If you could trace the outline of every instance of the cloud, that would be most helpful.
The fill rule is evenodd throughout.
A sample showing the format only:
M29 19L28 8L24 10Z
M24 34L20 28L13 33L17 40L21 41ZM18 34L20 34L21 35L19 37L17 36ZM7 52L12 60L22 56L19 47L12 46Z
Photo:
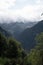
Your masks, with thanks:
M20 5L19 6L16 4L17 0L0 0L0 18L4 17L3 18L9 18L15 20L17 17L22 17L26 19L31 20L31 21L33 20L36 21L37 20L43 19L43 16L41 17L41 14L43 12L43 0L35 0L35 4L33 3L33 4L26 4L26 5L24 5L22 8L18 8L16 9L16 5L19 7ZM29 0L25 0L23 1L23 0L21 0L21 2L26 2L27 1L27 3L29 2ZM17 1L20 3L20 0ZM34 1L31 0L31 1L34 2ZM21 4L21 6L23 5ZM11 8L11 7L13 7ZM12 8L14 8L12 9Z
M17 0L0 0L0 10L4 10L10 8L10 7L15 5L15 1Z
M39 4L38 6L36 5L31 6L33 5L28 5L23 8L24 9L18 10L16 12L16 14L20 15L22 18L22 16L27 19L30 20L34 20L39 19L41 13Z
M15 6L15 2L16 2L16 0L0 0L0 18L2 18L3 17L4 18L4 17L7 17L10 16L8 15L10 11L11 12L10 9L11 6ZM8 16L7 15L8 15Z

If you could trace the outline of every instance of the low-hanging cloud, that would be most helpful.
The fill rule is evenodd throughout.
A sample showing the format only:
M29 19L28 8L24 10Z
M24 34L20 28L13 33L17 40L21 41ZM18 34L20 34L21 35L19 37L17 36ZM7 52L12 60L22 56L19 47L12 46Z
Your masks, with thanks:
M29 20L35 20L36 21L37 20L43 19L43 16L41 16L41 14L43 12L43 0L35 0L35 3L32 4L30 3L30 4L23 5L23 7L22 8L19 8L19 6L16 4L17 0L0 0L0 18L9 18L15 20L17 17L22 17ZM20 4L21 2L26 2L26 0L23 1L23 0L21 2L19 2ZM27 0L27 2L29 2L29 0ZM34 1L31 0L33 3ZM17 8L16 8L16 5L17 5ZM17 1L20 1L20 0ZM22 6L22 5L21 5ZM12 8L11 8L12 7Z

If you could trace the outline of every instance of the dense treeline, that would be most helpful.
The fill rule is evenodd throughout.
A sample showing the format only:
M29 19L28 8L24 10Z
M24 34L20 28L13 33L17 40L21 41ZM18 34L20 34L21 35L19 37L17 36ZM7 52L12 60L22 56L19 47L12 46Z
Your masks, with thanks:
M32 48L28 54L27 54L23 48L22 49L21 43L20 43L14 39L12 38L7 38L3 35L0 33L0 65L43 65L43 33L42 33L38 35L37 35L35 39L36 39L36 45L33 50Z
M14 65L19 64L23 63L22 62L22 61L26 55L25 51L24 50L21 46L21 44L14 39L13 38L9 38L9 39L4 36L0 33L0 58L5 59L6 58L7 59L6 64L8 65L7 62L10 63L11 61L11 65L13 62ZM9 58L9 62L8 60ZM1 59L0 61L1 63Z
M43 33L41 33L37 35L35 39L36 39L36 45L34 49L32 49L26 58L27 58L27 62L30 62L31 64L32 65L43 65Z

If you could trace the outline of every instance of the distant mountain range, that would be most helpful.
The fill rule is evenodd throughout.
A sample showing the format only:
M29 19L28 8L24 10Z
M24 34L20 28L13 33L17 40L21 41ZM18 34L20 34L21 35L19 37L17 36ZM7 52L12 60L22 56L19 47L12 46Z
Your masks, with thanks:
M3 23L1 24L0 22L0 30L4 35L9 36L10 34L16 39L21 42L23 47L28 50L29 50L35 46L36 44L35 39L36 35L42 32L43 32L43 20L41 21L37 22L39 23L33 22L26 22L28 23L24 22L26 23L22 22L18 22L8 23Z
M30 49L34 47L36 45L35 40L36 35L42 32L43 32L43 19L41 22L40 20L37 24L30 28L25 29L21 34L19 38L19 40L22 44L24 48L29 50Z
M35 22L27 22L23 23L25 22L21 22L15 21L17 22L7 23L3 23L1 24L0 22L0 26L4 29L12 34L12 36L16 38L16 40L19 36L24 30L33 26L37 23Z
M1 33L7 37L10 37L12 35L6 31L2 28L0 26L0 33Z

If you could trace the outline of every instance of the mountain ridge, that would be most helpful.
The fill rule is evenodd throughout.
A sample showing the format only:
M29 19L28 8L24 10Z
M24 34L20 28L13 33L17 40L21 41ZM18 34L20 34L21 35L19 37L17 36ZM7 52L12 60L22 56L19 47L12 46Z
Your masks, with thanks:
M11 23L4 23L0 24L1 27L12 34L13 37L17 39L22 32L27 28L29 28L36 24L34 21L34 23L32 22L26 22L28 23L24 22L26 23L22 22L16 22L18 21Z
M36 35L37 35L42 32L43 32L43 20L41 21L40 21L35 25L31 28L28 28L23 31L19 38L19 40L22 44L25 49L29 49L33 48L36 44L35 43L35 39Z
M10 37L11 36L10 33L5 30L0 26L0 33L1 33L7 37Z

